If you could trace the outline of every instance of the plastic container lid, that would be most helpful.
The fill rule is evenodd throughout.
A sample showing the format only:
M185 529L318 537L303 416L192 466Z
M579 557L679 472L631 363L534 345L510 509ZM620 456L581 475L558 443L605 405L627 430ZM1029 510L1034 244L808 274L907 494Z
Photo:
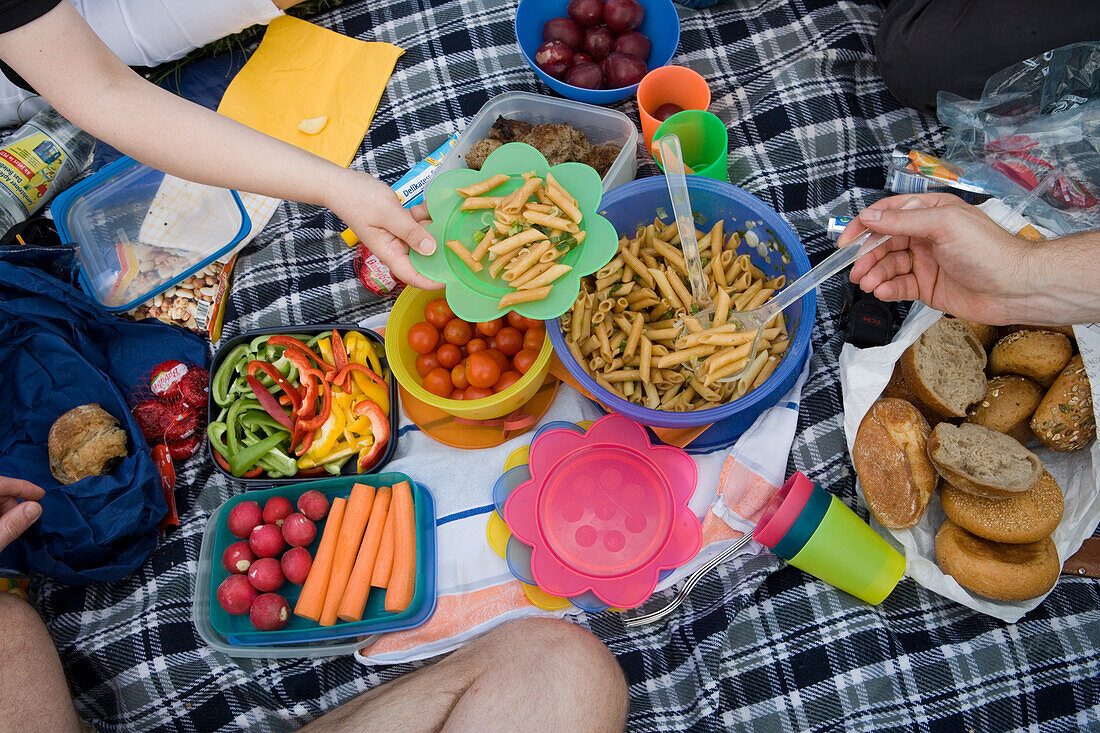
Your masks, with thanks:
M236 191L203 185L179 179L124 157L59 194L50 207L61 239L77 243L81 286L109 311L126 311L144 302L233 250L250 231L251 221Z
M524 92L509 92L493 98L473 117L433 176L438 176L447 171L466 168L465 156L477 141L488 138L490 129L499 116L522 121L533 125L566 123L583 132L592 146L611 142L621 146L620 152L602 179L602 190L606 192L635 178L637 171L636 149L639 135L633 121L621 112L575 101Z

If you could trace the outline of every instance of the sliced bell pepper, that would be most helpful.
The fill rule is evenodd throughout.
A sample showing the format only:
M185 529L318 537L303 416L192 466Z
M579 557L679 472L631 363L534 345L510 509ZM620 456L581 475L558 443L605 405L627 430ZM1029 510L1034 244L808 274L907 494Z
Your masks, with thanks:
M227 457L232 475L240 477L248 470L252 468L270 451L278 446L286 437L286 433L277 433L238 451Z
M225 471L231 471L229 463L226 460L216 449L213 453L215 460ZM258 466L246 472L240 477L245 478L253 478L257 477L263 473L263 469Z
M313 443L307 454L318 458L330 452L337 441L343 434L345 420L342 411L333 409L326 420L315 434Z
M270 377L283 391L290 399L294 407L294 413L299 409L301 402L301 395L297 388L290 383L278 369L275 365L264 361L253 360L248 363L247 370L248 377L255 377L258 371L262 371Z
M357 467L360 473L376 463L387 443L390 436L390 428L388 420L378 404L368 400L364 400L356 404L354 408L355 414L369 417L371 421L371 427L374 440L373 445L360 451Z
M317 459L307 455L303 456L298 459L298 463L299 469L305 469L317 467L325 463L350 457L361 447L358 443L353 443L345 441L337 441L330 453Z
M306 455L312 446L315 436L314 431L310 430L306 430L303 437L300 445L294 454L299 457Z
M378 374L382 374L382 367L373 341L359 332L354 332L348 336L352 335L356 336L354 347L349 346L349 351L350 361L369 366Z
M347 386L347 380L352 372L363 374L372 382L379 386L388 393L388 386L384 380L377 374L366 366L356 363L349 363L334 376L333 381L346 391L350 391Z
M260 404L268 414L282 425L288 430L292 430L294 426L289 415L287 415L280 406L277 399L262 385L256 377L249 375L246 378L252 390Z
M331 363L335 364L333 349L330 338L326 337L319 340L316 345L322 358Z
M333 353L333 362L338 371L343 369L348 363L348 354L344 343L338 331L333 328L332 335L331 346Z
M229 393L229 389L240 362L251 352L246 344L239 344L225 357L214 375L211 385L211 394L216 404L224 407L230 404L232 399Z
M323 398L321 410L316 416L308 419L300 418L298 423L304 428L311 431L321 427L328 418L332 407L332 394L333 390L332 385L326 382L318 386L318 389L323 388Z
M316 362L319 368L326 372L332 372L336 371L334 365L325 361L320 357L306 344L300 340L287 335L277 335L269 337L268 343L275 346L292 347L298 348Z

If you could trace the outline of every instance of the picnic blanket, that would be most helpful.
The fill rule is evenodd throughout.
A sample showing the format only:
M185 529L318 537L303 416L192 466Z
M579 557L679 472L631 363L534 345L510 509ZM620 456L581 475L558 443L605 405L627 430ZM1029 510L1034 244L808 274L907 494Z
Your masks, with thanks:
M1014 625L991 620L906 581L880 606L870 607L761 552L720 567L696 588L680 611L654 627L627 630L612 611L580 619L616 653L631 687L631 730L1004 730L1020 728L1076 730L1100 726L1100 583L1065 577L1041 606ZM877 76L872 42L882 8L869 0L740 0L697 11L681 7L682 37L674 61L699 70L713 86L712 110L730 125L733 180L785 214L816 263L831 250L821 223L830 215L850 214L882 195L885 163L894 144L941 150L941 133L934 119L898 106ZM119 583L77 589L37 581L30 592L56 640L79 712L103 731L289 730L410 669L411 665L365 667L350 657L319 660L236 661L203 645L190 621L191 594L202 530L211 510L238 490L198 459L179 467L181 529L161 544L147 563ZM360 39L390 42L405 49L353 166L392 182L470 119L491 97L512 89L548 93L524 63L513 40L514 1L366 0L331 10L313 21ZM240 259L226 319L227 337L253 326L361 320L388 307L372 299L353 277L352 253L338 238L343 224L319 208L285 203ZM853 471L845 449L837 368L849 288L839 276L822 287L809 372L788 471L798 469L857 509ZM639 149L639 176L658 172ZM632 99L614 106L636 118Z

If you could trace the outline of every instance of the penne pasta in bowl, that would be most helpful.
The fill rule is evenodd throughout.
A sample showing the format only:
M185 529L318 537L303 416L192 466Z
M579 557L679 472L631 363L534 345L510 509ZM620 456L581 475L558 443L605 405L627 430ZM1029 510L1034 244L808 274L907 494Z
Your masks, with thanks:
M599 270L611 260L617 247L614 229L597 211L603 188L599 177L592 168L573 162L550 167L540 152L523 143L509 143L498 148L487 158L480 171L460 169L445 172L434 179L425 197L432 220L428 227L440 246L429 257L410 251L410 258L420 273L447 285L446 298L455 315L472 322L493 320L513 310L526 317L541 320L553 319L569 310L579 290L581 278Z
M662 177L627 183L605 194L600 208L619 234L615 253L605 266L582 279L572 306L547 331L564 366L604 406L645 424L662 427L692 427L723 422L729 442L747 428L763 410L777 402L794 385L808 356L811 330L816 311L816 296L808 296L765 326L757 353L749 360L753 337L725 323L726 313L763 304L788 283L811 269L798 237L780 216L755 197L728 183L697 177L687 178L708 290L717 310L711 329L691 328L692 314L700 309L691 296L679 237ZM725 376L742 372L737 381L722 381Z

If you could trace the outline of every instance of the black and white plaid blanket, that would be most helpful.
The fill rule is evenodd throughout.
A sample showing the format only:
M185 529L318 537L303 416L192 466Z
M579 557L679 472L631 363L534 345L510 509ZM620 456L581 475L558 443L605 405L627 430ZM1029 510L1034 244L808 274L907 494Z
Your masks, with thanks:
M1065 730L1100 729L1100 583L1065 577L1043 605L1015 625L1006 625L939 598L907 580L879 607L871 607L765 555L721 568L699 586L679 612L659 626L627 631L613 612L590 616L585 623L615 652L630 681L632 730L938 730L942 731ZM875 67L873 37L882 8L870 0L736 0L700 12L680 7L683 39L674 61L702 72L713 88L712 110L729 123L732 155L731 179L785 214L817 262L831 250L821 225L827 216L852 213L881 195L888 151L897 143L937 150L940 132L934 119L900 108L885 89ZM197 458L179 471L181 526L137 572L115 584L75 588L36 582L32 598L55 637L79 712L101 730L290 730L411 668L366 668L351 659L254 661L230 658L202 644L189 616L202 530L210 512L237 490ZM513 89L547 93L524 63L514 42L510 0L363 0L332 10L313 21L355 38L391 42L405 49L354 166L392 182L464 124L492 97ZM353 279L352 252L338 238L342 225L329 212L288 202L239 262L227 319L226 336L254 326L357 320L384 308ZM823 288L814 335L814 357L790 464L856 507L853 472L844 447L837 366L849 289L840 277ZM640 176L657 171L639 149ZM636 120L634 101L615 105Z

